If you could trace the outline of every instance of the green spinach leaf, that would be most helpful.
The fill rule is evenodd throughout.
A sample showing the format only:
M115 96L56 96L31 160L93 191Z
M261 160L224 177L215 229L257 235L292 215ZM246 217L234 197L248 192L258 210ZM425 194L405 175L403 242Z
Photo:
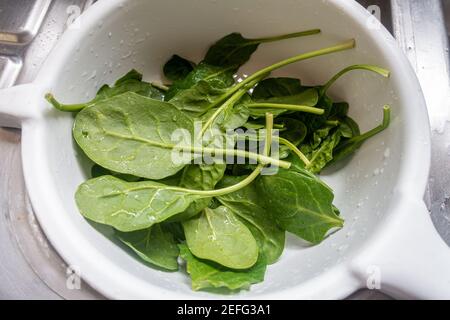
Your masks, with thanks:
M91 179L81 184L76 192L75 197L76 202L81 214L88 219L103 224L109 225L120 231L127 232L145 229L163 221L187 209L191 203L202 197L180 191L174 191L167 186L153 181L130 182L126 182L112 176L102 176L102 177Z
M193 116L197 116L201 115L211 109L214 102L226 92L226 89L214 87L209 81L201 80L191 87L187 89L180 90L171 100L170 98L170 103L177 107L178 109L188 113Z
M177 55L173 55L166 63L163 68L163 71L166 78L172 81L184 80L189 73L193 71L196 65L192 62Z
M282 124L284 129L284 130L280 131L280 137L284 138L288 140L296 146L303 142L306 137L307 133L307 129L306 125L302 122L298 120L291 118L284 117L282 118L277 118L277 124Z
M280 78L268 78L261 81L254 89L252 93L253 100L266 100L270 98L290 96L299 94L308 88L302 86L300 80L295 78L290 78L282 77Z
M271 37L255 39L246 39L239 33L232 33L224 37L211 46L204 59L205 62L212 65L224 67L231 66L239 67L246 63L257 49L260 44L305 36L312 35L320 33L320 30L316 29L302 32L294 33Z
M264 255L268 264L272 264L276 262L283 252L285 243L285 231L278 227L269 213L261 206L260 196L257 191L254 184L253 184L237 191L217 198L222 204L232 210L236 216L240 218L243 223L249 228L256 240L260 249L260 254ZM236 177L226 176L220 183L220 187L231 185L235 184L242 180L242 177Z
M200 216L191 219L183 223L187 244L191 252L197 257L203 259L210 260L232 269L245 269L249 268L255 264L258 258L258 247L255 239L249 230L235 215L231 210L226 207L219 207L215 209L205 208Z
M342 135L341 131L337 128L332 134L327 136L318 146L317 149L313 150L310 160L310 165L306 168L314 173L319 173L333 158L333 152L339 143L341 139Z
M192 290L199 290L213 288L226 288L231 290L244 289L249 289L250 285L261 282L263 282L266 269L266 264L262 255L253 267L243 270L230 269L209 261L199 259L191 253L187 245L183 244L179 244L180 255L186 262L187 266L186 268L192 279Z
M383 120L382 124L371 130L361 135L356 135L350 139L345 140L340 144L336 147L333 153L333 160L330 164L343 159L349 156L359 149L363 143L372 137L380 133L388 128L390 124L390 106L385 106L383 110ZM357 132L356 128L353 123L355 133Z
M202 62L197 66L187 75L185 77L174 82L166 93L165 98L166 101L170 101L181 92L192 88L200 82L207 82L212 89L224 89L230 87L235 84L234 77L234 68L223 68L210 65L206 63Z
M222 178L225 172L226 166L225 164L213 164L209 165L205 164L200 164L198 165L192 164L187 166L186 166L183 172L179 186L183 188L202 190L213 190L216 185ZM170 221L181 221L189 219L195 216L208 206L212 199L211 197L195 200L184 212L173 217Z
M112 171L102 167L95 163L91 169L91 178L95 178L106 175L111 175L123 180L130 182L136 182L142 180L142 178L131 175L123 174L115 172Z
M329 187L325 187L323 182L310 173L298 167L297 170L279 170L278 174L271 176L267 175L259 177L256 182L256 187L261 200L264 204L265 209L272 214L272 217L280 227L298 236L303 239L315 244L320 243L325 237L330 229L335 228L339 228L343 226L343 220L336 215L332 204L334 196L333 193Z
M268 112L272 113L276 116L280 115L289 111L289 109L284 109L283 106L292 106L291 112L297 111L304 112L314 112L314 115L309 116L314 117L323 113L323 111L314 108L318 103L319 96L317 89L311 88L313 89L308 89L296 94L284 96L278 96L265 99L258 99L246 105L250 111L250 115L255 118L263 117ZM295 108L294 106L299 106L299 108ZM302 108L303 107L310 107L308 108Z
M186 165L172 161L172 150L175 144L171 138L172 133L181 128L192 134L193 130L193 120L170 104L141 96L134 93L129 92L110 99L98 102L82 110L76 117L73 132L74 137L78 144L88 157L96 163L112 171L157 180L173 175Z
M177 259L179 255L179 250L176 242L172 234L159 224L156 224L150 228L132 232L124 232L116 231L115 233L118 238L135 252L141 259L158 267L171 271L178 271L178 264Z

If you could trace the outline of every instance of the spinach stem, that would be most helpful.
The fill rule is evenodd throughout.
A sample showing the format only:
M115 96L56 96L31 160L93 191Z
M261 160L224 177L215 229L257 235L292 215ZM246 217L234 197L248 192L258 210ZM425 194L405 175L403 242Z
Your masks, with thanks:
M356 65L353 65L343 69L334 76L324 85L320 91L322 97L325 94L331 86L341 77L347 73L354 70L364 70L371 71L380 75L387 78L390 76L390 71L387 70L377 66L364 64L360 64Z
M209 108L213 108L221 104L236 92L249 83L275 70L283 67L290 64L304 60L320 56L338 52L348 50L354 48L356 43L354 39L351 40L331 47L330 47L317 50L302 54L286 59L274 64L264 68L258 71L241 82L237 84L231 88L214 102Z
M155 88L160 90L166 92L169 90L169 87L161 83L157 82L151 82L150 85Z
M383 109L383 119L382 124L381 124L375 128L361 135L352 138L347 141L349 142L353 142L353 143L357 142L361 142L366 140L374 136L388 128L388 127L390 123L390 106L385 105Z
M47 93L44 98L49 102L57 109L61 111L68 112L76 112L81 111L84 107L92 102L92 101L87 103L79 104L63 104L59 103L51 93Z
M168 190L183 192L205 197L217 197L232 193L246 187L254 181L260 174L267 163L260 163L251 174L237 184L225 188L213 190L202 190L188 189L177 187L169 187L163 189ZM272 139L273 119L273 115L267 112L266 117L266 136L264 148L263 157L269 158ZM133 191L143 189L158 188L158 186L145 186L147 187L137 188L133 189Z
M212 155L223 156L234 156L241 157L254 160L260 163L265 164L271 164L282 168L289 169L291 165L291 163L281 160L272 158L268 156L263 155L256 153L249 152L245 150L233 149L225 149L205 147L197 147L188 145L186 146L162 143L157 142L139 137L127 135L116 133L108 132L109 135L124 139L132 140L142 142L152 146L167 149L171 149L177 151L184 151L189 152L195 154L201 154L207 153Z
M191 152L195 154L203 154L205 153L217 156L233 156L245 158L255 160L265 165L269 164L283 168L290 169L291 163L281 160L272 158L268 156L261 154L250 152L244 150L230 149L223 149L203 147L196 147L186 146L188 147L180 146L174 146L174 149L177 150Z
M244 88L238 91L220 107L215 111L213 115L209 118L203 126L200 132L199 138L203 137L203 136L208 129L222 112L229 108L232 108L245 94L248 91L247 88Z
M246 44L248 45L252 45L256 44L273 42L277 41L306 36L313 35L321 33L321 29L314 29L310 30L305 31L286 34L269 37L252 39Z
M236 103L246 94L248 90L257 84L260 80L266 76L266 74L265 74L260 77L249 83L236 92L221 106L217 109L214 113L206 122L203 126L200 133L201 138L211 125L212 125L219 115L225 111L230 108L233 108Z
M288 140L284 138L280 137L278 137L279 142L284 145L288 147L304 162L306 166L310 166L311 164L311 163L305 155L293 144Z
M283 109L292 111L303 112L319 115L320 115L324 114L325 110L318 108L308 106L298 105L288 104L266 103L253 103L249 104L246 104L246 107L251 108L262 108L279 109Z
M329 120L325 121L325 124L331 126L338 126L340 123L340 121L336 120Z
M349 145L354 144L359 144L367 140L388 128L390 123L390 106L386 105L383 109L383 119L382 124L363 134L352 138L346 141L339 146L340 147L335 150L338 151L344 148Z

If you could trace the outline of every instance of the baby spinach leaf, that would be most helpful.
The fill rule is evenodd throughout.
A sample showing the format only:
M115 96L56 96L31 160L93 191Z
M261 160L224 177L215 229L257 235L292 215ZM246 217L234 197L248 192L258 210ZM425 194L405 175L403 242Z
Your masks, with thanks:
M217 198L222 204L232 210L235 215L240 218L243 223L249 228L256 240L260 249L260 254L264 255L268 264L275 263L281 255L284 249L285 241L285 231L278 227L270 214L261 206L260 196L257 191L254 184L253 184L237 191ZM243 178L241 177L226 176L220 183L220 187L236 184Z
M299 94L307 89L301 85L301 81L299 79L293 78L279 77L281 78L268 78L261 81L254 89L252 93L253 100L264 100L275 97L279 97L290 96L294 95Z
M204 61L209 64L222 67L233 66L239 67L246 63L261 43L266 43L304 36L312 35L320 33L320 30L316 29L302 32L294 33L272 37L253 39L246 39L239 33L232 33L224 37L211 46L206 55Z
M330 188L325 187L323 183L313 175L298 167L297 170L279 170L278 174L270 176L269 175L261 176L256 180L256 187L261 200L264 204L265 209L272 214L272 217L280 227L298 236L303 239L315 244L319 243L323 240L330 229L335 228L339 228L343 226L343 220L336 216L332 203L334 196Z
M172 81L176 81L184 79L189 73L193 71L196 65L192 62L177 55L173 55L166 63L163 68L163 71L166 78Z
M73 132L74 137L80 147L90 159L103 167L116 172L157 180L173 175L183 168L185 164L173 163L172 158L172 150L175 144L171 139L171 134L181 128L193 133L193 120L170 104L141 96L134 93L129 92L109 99L100 101L82 110L76 117Z
M171 85L169 89L165 94L165 100L170 101L178 94L183 91L190 89L200 82L203 81L207 82L211 88L219 89L223 89L227 88L231 86L235 83L233 75L234 75L234 68L223 68L210 65L203 62L197 66L185 77L176 81Z
M328 119L330 115L333 105L333 100L326 95L320 96L319 94L317 104L314 106L323 110L323 114L321 115L312 114L304 113L296 113L294 117L306 124L308 129L309 134L314 132L322 126ZM320 91L320 86L315 90Z
M120 231L127 232L145 229L163 221L187 209L192 202L200 198L199 196L180 191L174 191L167 186L153 181L130 182L126 182L112 176L102 176L102 177L91 179L81 184L76 192L75 199L81 214L90 220L103 224L109 225Z
M221 128L226 131L227 130L233 130L243 126L246 124L250 115L249 109L242 104L238 104L232 108L226 110L217 118L216 122L220 124Z
M215 209L205 208L200 216L191 219L183 222L183 225L186 237L186 241L190 251L198 258L214 261L226 267L234 269L245 269L249 268L255 264L258 258L258 247L255 239L249 230L234 214L231 210L226 207L219 207Z
M311 164L306 168L314 173L319 173L333 158L333 151L339 143L341 139L342 135L341 131L339 129L334 131L332 134L327 136L312 153L310 160L309 158Z
M333 118L331 119L338 118L344 118L347 116L349 108L349 104L345 102L336 102L338 103L333 103L332 108L330 112L329 118Z
M343 138L347 138L349 139L360 135L360 130L359 126L352 118L348 117L344 117L344 118L340 120L339 130L341 131Z
M221 108L214 108L204 115L204 126L211 122L211 117L213 120L211 126L218 127L224 131L229 130L233 130L240 127L244 126L247 122L250 114L248 108L244 105L251 102L251 96L247 93L243 93L241 99L232 106L218 110ZM220 112L216 118L215 116L216 112ZM263 124L264 129L265 124Z
M166 231L171 233L177 242L181 242L185 241L185 237L183 228L180 222L163 222L161 224Z
M336 127L339 124L337 123L333 124L327 124L320 128L315 131L314 131L311 143L311 147L313 150L318 148L320 145L330 134Z
M126 92L132 92L147 97L158 100L163 100L164 95L162 91L154 87L149 83L142 81L142 75L135 70L132 70L121 78L117 80L113 87L106 85L102 86L94 99L88 102L79 104L62 104L57 101L51 93L47 94L46 99L58 110L70 112L77 112L93 104L122 94Z
M177 107L178 109L188 113L194 116L200 115L206 112L212 108L212 104L220 97L226 92L226 89L217 88L213 86L209 81L201 80L188 89L184 89L180 91L171 99L170 98L170 103Z
M95 163L91 169L91 174L92 178L95 178L106 175L111 175L123 180L130 182L134 182L142 180L140 177L138 177L131 175L123 174L115 172L112 171L102 167Z
M333 153L333 160L330 164L334 162L338 161L349 156L353 153L360 148L363 143L372 137L380 133L388 128L390 123L390 106L385 106L383 110L383 121L380 125L373 129L361 135L357 135L349 139L344 140L343 142L336 147Z
M272 113L276 116L287 112L289 109L283 109L283 105L289 105L303 107L310 107L308 108L304 108L306 112L315 112L314 117L316 114L320 114L323 112L320 110L315 110L311 108L315 107L318 103L319 95L316 89L312 88L303 91L297 94L285 96L272 97L267 99L258 99L247 105L250 111L250 115L255 118L262 117L268 112ZM259 105L263 108L254 108ZM265 108L264 105L273 105ZM281 105L279 109L276 105ZM301 112L301 109L297 110Z
M124 232L116 231L115 233L119 240L120 240L129 247L143 260L158 267L171 271L178 271L178 264L177 259L179 255L179 250L176 242L172 234L159 224L156 224L150 228L131 232Z
M183 172L179 186L183 188L202 190L213 190L215 186L222 178L225 172L226 166L225 164L213 164L209 165L205 164L200 164L198 165L192 164L187 166L186 166ZM212 198L210 197L196 200L182 213L179 214L170 219L170 221L181 221L189 219L195 216L208 206Z
M268 76L272 71L276 70L293 63L309 59L320 56L343 51L348 50L354 48L356 43L354 39L334 46L333 46L306 53L291 57L287 59L283 60L259 70L250 76L246 78L242 81L236 84L228 90L225 94L215 101L213 105L209 108L214 108L222 104L229 98L237 92L242 89L249 86L249 84L254 83L255 81L259 82L262 79Z
M280 137L287 139L289 141L296 146L303 142L307 134L307 129L306 125L302 122L296 119L284 117L282 118L277 118L277 124L283 124L284 130L280 131Z
M199 259L191 253L187 245L183 244L179 244L180 255L186 262L186 268L192 280L192 290L199 290L213 288L226 288L231 290L244 289L249 289L250 285L261 282L263 282L266 269L266 264L263 255L259 258L255 265L248 269L242 270L229 269L213 262Z

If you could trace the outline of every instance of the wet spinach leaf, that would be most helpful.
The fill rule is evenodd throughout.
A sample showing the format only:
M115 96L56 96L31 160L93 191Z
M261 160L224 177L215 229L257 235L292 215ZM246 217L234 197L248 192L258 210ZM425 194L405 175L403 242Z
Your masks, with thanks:
M175 215L187 209L190 204L202 197L185 192L172 190L169 186L152 181L131 182L127 182L111 176L102 176L102 177L91 179L80 185L75 195L75 199L78 207L82 215L90 220L103 224L109 225L120 231L127 232L145 229L150 227L155 224L162 222Z
M205 113L211 109L214 102L226 93L226 89L219 88L215 87L209 82L205 80L201 80L191 87L187 89L180 90L171 100L170 98L170 103L177 107L180 110L190 114L197 117Z
M173 235L162 226L159 223L150 228L132 232L124 232L116 231L115 234L119 240L120 240L129 247L143 260L158 267L171 271L178 271L178 264L177 260L179 255L179 250Z
M342 136L342 132L338 129L331 134L326 136L326 137L312 152L310 159L311 164L306 168L314 173L319 173L327 164L333 160L333 152L335 148L336 148L340 141Z
M272 113L276 116L280 115L289 111L291 113L296 111L303 112L314 112L315 114L309 116L312 117L316 117L323 112L320 110L314 110L314 108L318 103L319 96L317 89L307 89L297 94L267 98L268 99L256 99L251 103L247 105L250 111L250 115L255 118L262 117L268 112ZM293 109L288 109L283 108L283 104L284 105L292 106ZM303 111L301 107L306 107ZM300 107L297 109L294 107L296 106Z
M151 179L162 179L175 174L186 165L172 161L172 150L175 144L170 137L175 130L182 128L189 132L193 132L193 120L169 103L148 98L129 92L110 99L98 102L82 110L76 117L73 132L74 137L80 147L90 159L103 167L116 172Z
M91 169L91 177L94 178L100 177L106 175L111 175L123 180L130 182L134 182L142 180L142 178L136 176L118 173L104 168L97 164L94 164Z
M261 81L254 89L252 93L252 97L256 100L265 100L270 98L290 96L299 94L308 88L302 86L300 80L295 78L290 78L282 77L280 78L268 78Z
M166 63L163 68L163 71L166 78L172 81L177 81L182 80L188 76L195 68L195 63L183 58L178 55L173 55Z
M186 269L192 280L192 290L199 290L213 288L226 288L230 290L245 289L249 289L250 285L261 282L263 282L266 269L266 264L263 256L259 257L258 261L249 269L241 270L230 269L210 261L199 259L191 253L187 245L183 244L179 244L180 255L186 262Z
M306 125L302 122L296 119L284 117L281 118L277 118L277 124L282 124L284 129L279 133L280 137L284 138L288 140L293 144L297 146L305 140L307 133L307 129Z
M283 252L285 244L285 231L277 226L270 213L265 210L261 204L260 197L256 189L254 183L238 191L217 198L221 204L231 209L251 231L257 242L260 249L260 254L264 255L268 264L272 264L276 262ZM237 177L227 176L221 181L219 186L222 187L238 183L244 177Z
M186 241L190 251L197 257L203 259L210 260L232 269L246 269L251 267L256 263L259 253L258 247L255 239L250 231L235 215L229 208L223 206L215 209L205 208L200 216L191 219L183 222L183 226L186 237Z
M205 164L200 164L198 165L192 164L185 167L180 181L179 186L183 188L201 190L213 190L218 182L222 179L225 172L226 166L225 164L213 164L209 165ZM211 197L207 197L195 201L183 212L170 219L170 221L181 221L189 219L195 216L208 206L212 199Z
M192 88L201 82L206 82L213 89L225 89L234 85L234 70L231 68L223 68L210 65L206 63L202 62L197 66L188 74L185 77L175 81L170 87L168 91L165 94L165 100L170 101L184 90L187 90Z
M371 130L361 135L356 135L350 139L346 139L340 144L336 147L333 153L333 160L330 164L343 159L349 156L359 149L363 143L369 139L385 130L389 127L390 123L390 106L385 106L383 110L383 119L382 124ZM356 127L354 127L355 133L356 131Z
M257 49L260 44L278 41L293 38L317 34L321 31L316 29L302 32L287 34L278 36L255 39L246 39L239 33L232 33L224 37L211 46L206 55L204 61L209 64L222 67L234 66L237 68L246 63Z
M278 174L271 176L267 175L259 177L256 182L256 187L266 210L271 213L273 218L281 228L294 234L305 240L315 244L320 243L325 237L330 229L343 227L343 220L336 215L332 204L334 196L330 188L325 187L324 184L315 177L299 167L298 171L290 170L279 170Z

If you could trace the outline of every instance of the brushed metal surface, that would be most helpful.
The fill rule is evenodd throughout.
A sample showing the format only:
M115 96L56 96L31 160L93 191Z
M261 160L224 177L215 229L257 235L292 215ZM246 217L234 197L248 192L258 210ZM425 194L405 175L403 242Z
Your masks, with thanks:
M0 88L6 88L11 86L15 83L20 72L22 68L22 60L17 57L0 56Z
M101 299L102 297L82 282L81 290L72 290L67 287L67 267L48 242L35 219L25 191L22 173L20 154L20 130L0 129L0 299ZM24 37L18 42L0 42L0 87L12 85L16 79L16 84L29 82L34 79L42 63L66 27L69 6L74 5L83 10L95 1L89 0L0 0L0 34L20 33L20 27L24 26L25 34L31 38ZM448 70L437 70L437 65L442 62L448 67L448 51L442 39L443 18L439 0L392 0L392 12L390 0L358 0L362 5L371 9L379 8L382 22L399 40L401 46L409 56L418 73L428 101L433 94L431 79L439 79L448 84ZM450 162L450 133L445 122L444 129L433 123L433 166L428 195L428 200L434 221L442 236L448 240L449 226L448 211L450 207L446 198L450 180L449 166ZM390 299L386 295L374 290L361 290L352 295L348 299ZM439 112L449 111L448 100L444 100L448 109L434 104L432 98L429 108L431 119L440 120ZM40 8L44 14L35 13L36 8ZM4 14L14 7L13 13ZM450 9L450 0L445 1ZM440 74L434 78L436 71Z
M434 223L442 238L450 245L450 84L448 39L441 0L392 0L393 19L395 36L399 44L407 55L419 78L426 100L432 131L432 154L430 178L427 192L425 198Z
M102 299L102 296L81 281L79 290L74 275L48 242L36 220L28 199L24 184L21 163L20 140L20 130L0 129L0 299ZM46 13L44 20L35 22L39 25L40 31L29 44L18 49L15 44L0 44L0 53L14 53L14 56L0 56L0 61L7 61L0 75L0 84L8 85L17 84L26 83L33 80L41 65L67 26L66 22L70 13L69 6L76 6L82 11L93 1L77 0L60 0L50 3L49 11L44 7L40 8ZM0 10L4 8L3 3L15 3L16 0L0 0ZM13 73L11 61L16 61L18 67ZM15 19L29 19L23 14L18 14ZM12 26L6 30L14 30ZM19 21L14 26L21 25ZM36 1L26 0L31 3ZM23 68L20 67L23 60ZM1 48L10 47L6 50Z
M2 4L0 8L0 43L23 45L31 42L37 33L49 7L51 0L17 0L13 1L2 1Z

